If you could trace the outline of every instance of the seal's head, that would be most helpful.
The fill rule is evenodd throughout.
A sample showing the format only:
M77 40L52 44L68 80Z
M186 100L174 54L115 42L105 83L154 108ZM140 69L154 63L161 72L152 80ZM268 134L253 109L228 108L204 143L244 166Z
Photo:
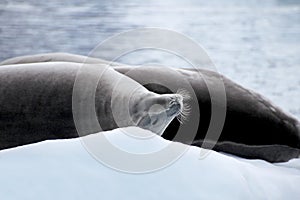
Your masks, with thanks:
M158 94L152 93L146 96L133 106L131 106L131 116L136 125L144 129L148 129L157 134L162 135L164 131L173 119L180 114L183 108L183 99L182 95L178 94L164 94L160 95Z

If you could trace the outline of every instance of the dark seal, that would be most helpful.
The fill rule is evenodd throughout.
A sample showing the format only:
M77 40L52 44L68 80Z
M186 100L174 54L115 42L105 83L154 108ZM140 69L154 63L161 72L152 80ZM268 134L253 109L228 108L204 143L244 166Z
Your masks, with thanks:
M161 135L172 120L181 112L183 104L183 97L179 94L157 94L148 90L140 84L116 71L112 68L98 65L85 65L90 69L86 75L86 81L94 78L98 80L94 94L86 93L88 88L77 88L81 95L76 99L72 99L75 81L78 73L82 68L82 64L77 63L57 62L50 62L46 63L36 63L0 66L0 149L4 149L46 140L51 139L73 138L79 136L76 129L73 117L73 109L72 104L75 100L80 104L86 101L89 97L88 95L95 95L95 110L97 119L101 128L90 126L90 123L93 119L86 113L81 116L85 132L79 134L81 136L120 127L137 126Z
M227 109L225 124L218 141L211 141L208 135L208 140L204 141L210 123L211 115L211 98L205 80L213 81L221 75L208 70L184 69L176 69L183 79L187 80L191 85L196 95L196 99L192 98L188 99L186 103L192 105L199 104L201 120L200 118L197 134L193 141L190 141L189 133L186 133L186 137L175 138L175 134L180 124L177 120L173 120L162 136L167 139L172 140L176 139L177 141L198 146L205 146L205 143L217 142L213 150L221 151L252 159L263 159L272 162L282 162L299 157L300 151L300 124L298 120L275 105L261 95L237 84L226 77L222 76L226 91ZM110 63L104 60L77 55L62 53L54 53L20 57L9 59L0 64L5 65L23 63L48 62L57 62L62 61L76 63L82 63L86 62L93 63L112 64L115 70L124 74L142 84L143 84L145 79L151 79L153 83L144 85L149 90L161 94L170 93L169 89L163 85L154 83L159 82L163 79L170 85L176 85L179 80L171 77L167 70L161 68L148 66L136 68L131 66L126 66L116 63ZM194 120L191 117L187 120Z

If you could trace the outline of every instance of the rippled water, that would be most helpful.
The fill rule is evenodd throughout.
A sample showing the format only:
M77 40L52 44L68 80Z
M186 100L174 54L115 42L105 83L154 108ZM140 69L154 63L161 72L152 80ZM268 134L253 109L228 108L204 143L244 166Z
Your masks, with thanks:
M91 1L71 0L62 4L62 0L46 1L33 0L21 1L9 1L1 0L0 5L0 60L20 55L60 51L87 55L96 45L112 35L135 28L144 27L158 27L171 29L187 35L203 46L215 63L219 71L243 85L258 91L268 97L276 103L300 118L300 27L300 0L249 0L245 1L239 0L191 0L185 1L175 0L153 1L124 0L120 1L110 0L98 0ZM130 63L153 62L167 64L173 66L184 65L176 59L160 54L148 52L138 56L131 55L126 61Z

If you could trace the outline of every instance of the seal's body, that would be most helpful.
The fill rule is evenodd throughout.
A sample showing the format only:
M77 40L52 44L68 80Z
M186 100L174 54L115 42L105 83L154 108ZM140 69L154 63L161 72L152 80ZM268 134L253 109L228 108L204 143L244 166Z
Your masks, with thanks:
M292 158L298 157L300 153L300 130L299 121L273 104L262 96L237 84L225 77L221 76L223 80L226 92L227 110L225 123L220 137L214 149L220 151L222 151L248 158L259 158L274 162L286 161ZM194 141L190 141L182 137L176 140L185 143L192 143L192 145L201 146L209 125L211 117L211 98L206 83L207 81L214 82L220 75L214 72L206 70L190 69L174 69L180 74L181 78L187 80L191 85L196 95L196 99L191 99L190 103L197 102L200 109L200 118L198 131ZM119 72L124 74L142 84L144 83L145 79L151 79L153 83L143 85L149 90L161 94L170 93L170 90L162 85L154 83L159 82L163 79L169 86L178 84L178 78L171 77L169 72L161 68L153 67L144 67L136 68L129 66L123 66L117 63L108 63L113 65L114 69ZM50 62L55 63L60 61L64 61L76 63L96 63L109 64L104 60L75 55L59 53L48 54L20 57L7 60L1 63L3 65L18 63ZM172 140L179 126L179 122L174 119L164 132L163 137Z
M227 108L224 126L219 139L214 149L220 151L222 151L248 158L260 158L274 162L286 161L292 158L298 157L300 153L300 128L298 120L281 109L259 94L250 90L246 89L223 76L222 77L226 92ZM182 79L186 79L191 85L196 94L200 112L200 118L198 132L192 144L196 146L202 146L208 129L211 118L211 99L208 89L206 85L206 81L214 81L219 75L212 71L191 69L175 69L182 75ZM170 77L168 71L155 67L141 67L133 70L133 67L126 66L122 67L115 67L116 70L130 77L140 83L151 77L153 82L158 81L163 78L170 85L175 84L179 80ZM168 127L163 135L164 138L172 140L176 134L176 130L179 125L178 121L174 120ZM151 91L162 94L171 92L162 85L152 84L148 84L144 86ZM188 142L183 139L179 142ZM208 136L208 141L213 139ZM133 71L135 73L127 73Z
M74 86L78 73L82 68L82 64L74 63L58 62L56 63L40 63L0 66L0 149L8 148L49 139L57 139L78 137L73 117L74 111L74 102L78 104L82 103L91 97L95 99L95 105L96 119L99 121L100 127L91 127L89 123L91 120L88 113L81 115L81 124L86 128L87 132L81 132L80 136L105 130L109 130L120 127L131 126L138 126L152 131L161 134L176 115L178 115L182 107L182 95L172 94L159 95L149 91L145 88L133 80L117 72L113 69L109 67L101 67L94 65L85 66L91 70L86 74L86 81L95 78L98 80L94 93L86 93L88 87L76 88L80 95L75 99L73 98ZM150 109L155 105L159 105L156 110ZM113 98L113 94L117 94Z

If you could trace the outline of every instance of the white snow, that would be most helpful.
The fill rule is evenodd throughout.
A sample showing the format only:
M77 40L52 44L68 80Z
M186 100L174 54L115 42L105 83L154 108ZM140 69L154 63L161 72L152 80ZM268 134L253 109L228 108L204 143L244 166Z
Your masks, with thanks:
M247 160L211 151L206 157L201 159L200 154L201 148L195 147L189 147L183 144L170 142L147 131L134 127L123 128L87 136L83 139L56 140L37 143L7 150L0 151L0 200L23 199L41 199L45 200L72 199L201 199L257 199L300 199L300 159L294 159L286 163L273 164L260 160ZM88 153L83 144L84 139L90 139L96 142L104 138L120 150L132 153L144 154L157 152L171 144L177 149L186 149L182 156L170 164L165 166L161 169L146 173L127 173L116 170L104 165ZM140 138L131 136L127 133L141 133L146 137ZM119 163L121 168L125 163ZM139 164L137 160L133 161Z

